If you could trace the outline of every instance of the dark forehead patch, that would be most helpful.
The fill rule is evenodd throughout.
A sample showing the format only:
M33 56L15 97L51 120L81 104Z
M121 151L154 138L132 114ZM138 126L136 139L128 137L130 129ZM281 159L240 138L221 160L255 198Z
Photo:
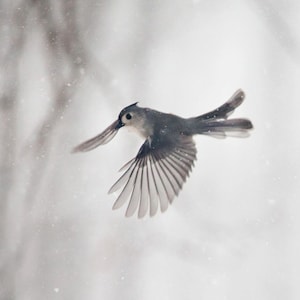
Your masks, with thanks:
M123 109L122 110L119 115L119 117L122 117L126 112L127 114L128 110L131 110L129 109L136 106L138 102L136 102L128 106Z

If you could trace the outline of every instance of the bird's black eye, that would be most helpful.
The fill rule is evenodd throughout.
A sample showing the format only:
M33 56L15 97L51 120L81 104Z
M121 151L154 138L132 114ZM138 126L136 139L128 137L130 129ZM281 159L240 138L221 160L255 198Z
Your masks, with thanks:
M127 120L130 120L132 117L133 116L129 113L127 113L125 117L126 117Z

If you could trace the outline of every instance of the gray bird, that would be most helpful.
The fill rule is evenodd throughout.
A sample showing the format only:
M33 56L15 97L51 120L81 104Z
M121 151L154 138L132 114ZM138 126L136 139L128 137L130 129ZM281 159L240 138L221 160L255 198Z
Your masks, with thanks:
M132 216L138 209L138 217L143 218L149 210L151 216L155 215L160 202L160 210L164 212L173 201L174 197L178 195L192 168L196 159L196 148L193 138L196 133L224 139L226 136L245 137L249 136L249 130L253 128L251 121L243 118L228 119L229 115L243 102L245 95L242 90L238 90L229 100L217 109L197 117L184 118L171 114L164 113L147 108L140 107L135 103L124 108L120 113L118 119L100 134L74 148L73 152L85 152L107 143L116 135L119 129L125 126L134 128L145 140L136 157L127 163L120 171L125 171L116 183L110 188L109 193L122 189L112 209L120 208L125 202L129 200L126 212L127 217Z

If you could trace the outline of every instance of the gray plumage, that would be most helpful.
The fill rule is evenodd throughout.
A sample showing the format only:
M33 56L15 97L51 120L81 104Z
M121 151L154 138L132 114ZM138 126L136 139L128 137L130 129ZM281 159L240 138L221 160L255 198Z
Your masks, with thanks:
M242 90L238 90L229 100L217 109L197 117L189 118L182 118L172 114L168 114L147 108L141 108L135 103L123 109L120 113L118 119L100 134L74 148L73 152L85 152L107 143L113 138L121 127L130 126L136 129L138 133L144 137L145 141L135 158L130 161L121 169L124 173L108 192L112 193L122 189L113 206L114 210L129 201L126 212L126 216L132 216L138 209L138 217L143 218L149 210L150 216L156 215L159 205L162 213L179 193L191 170L196 159L196 147L192 136L199 133L217 138L225 138L226 136L245 137L249 136L249 130L253 128L251 121L243 118L227 119L242 102L246 96Z

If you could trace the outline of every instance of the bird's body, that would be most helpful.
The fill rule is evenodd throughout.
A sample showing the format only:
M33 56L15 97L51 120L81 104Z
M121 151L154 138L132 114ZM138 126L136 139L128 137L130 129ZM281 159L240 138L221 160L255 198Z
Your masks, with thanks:
M169 205L178 194L187 178L196 159L196 148L192 137L196 134L202 134L224 139L227 135L242 137L248 136L248 131L253 127L251 122L246 119L226 119L244 100L244 91L238 90L226 103L211 112L193 118L184 118L171 114L164 113L147 108L141 108L134 103L121 111L117 120L99 135L77 146L73 151L88 151L108 142L113 138L121 127L126 126L134 128L145 140L136 157L124 166L121 170L126 170L119 180L110 188L110 193L122 189L113 207L118 209L129 199L126 216L131 216L138 209L138 217L143 217L149 209L151 217L158 211L159 202L161 211L165 211Z
M166 139L170 133L179 132L184 132L187 128L187 119L185 119L175 115L161 112L148 108L143 108L136 106L134 107L130 107L130 111L134 113L139 116L134 126L137 132L144 138L148 138L149 136L153 137L157 135L162 134ZM121 113L122 114L126 113L127 109L126 107ZM152 123L152 126L147 125ZM155 122L152 121L155 120Z

